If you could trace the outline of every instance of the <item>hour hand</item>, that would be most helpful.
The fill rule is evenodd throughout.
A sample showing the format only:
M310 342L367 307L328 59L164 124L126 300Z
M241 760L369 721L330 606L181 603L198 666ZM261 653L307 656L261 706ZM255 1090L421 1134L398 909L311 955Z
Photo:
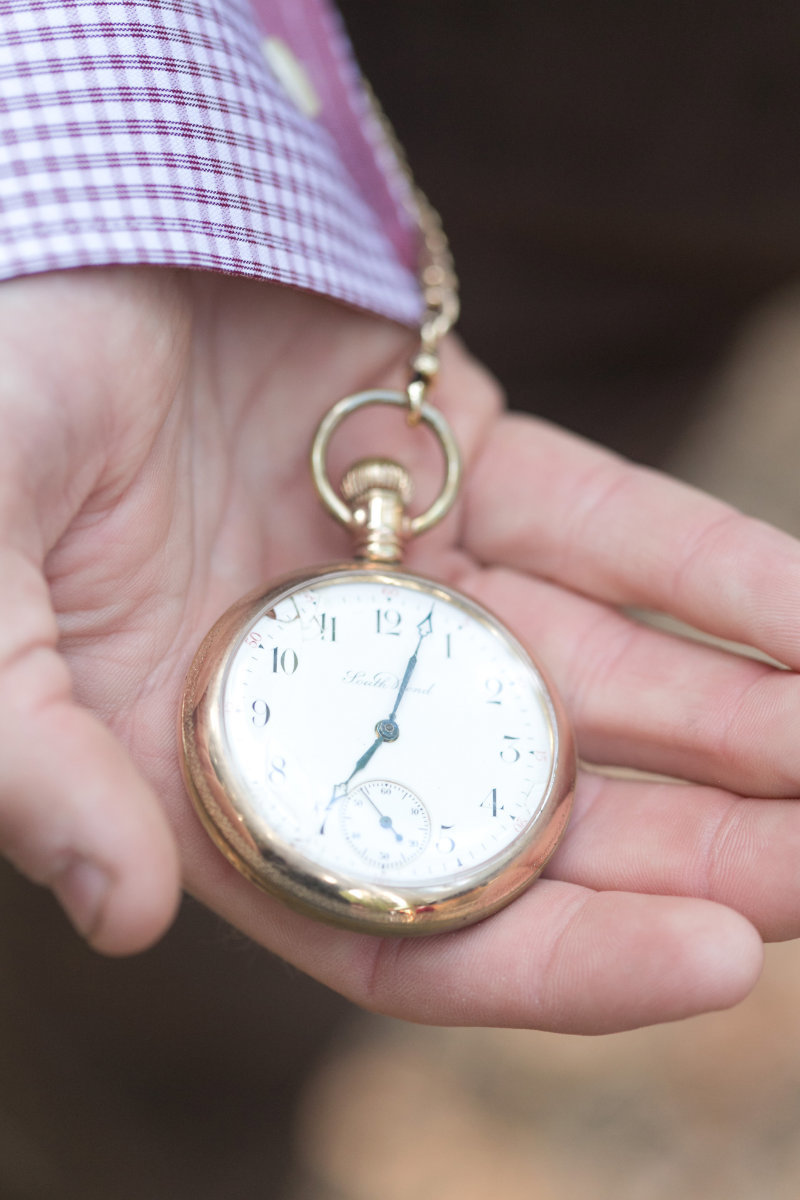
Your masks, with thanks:
M372 744L358 760L353 770L343 786L346 789L353 777L367 765L378 748L385 739L383 735L379 733Z
M347 779L334 785L331 797L327 805L319 833L324 833L328 815L330 811L338 801L347 795L349 785L354 776L367 765L384 739L380 732L368 749L361 755Z

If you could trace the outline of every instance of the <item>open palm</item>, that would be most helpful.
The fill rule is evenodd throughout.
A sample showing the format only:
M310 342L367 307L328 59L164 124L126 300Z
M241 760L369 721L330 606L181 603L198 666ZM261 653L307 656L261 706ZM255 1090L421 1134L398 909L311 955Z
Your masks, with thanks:
M664 610L709 633L756 647L791 667L800 665L794 606L800 586L800 551L792 539L733 513L726 506L531 419L503 414L496 388L454 342L447 346L437 401L454 427L466 460L465 492L455 514L411 551L409 566L457 585L498 613L545 662L573 716L583 758L678 777L691 783L624 780L586 771L580 780L572 826L543 879L508 909L471 929L419 941L385 940L332 930L291 912L238 877L202 832L180 783L175 717L185 670L208 626L240 595L290 569L342 558L347 544L313 497L306 466L308 443L318 420L336 398L369 386L401 386L412 339L390 324L287 289L205 274L136 268L59 274L6 283L0 294L0 564L0 847L22 871L54 888L76 925L104 952L130 953L157 938L171 920L181 884L255 939L361 1004L407 1018L442 1023L509 1024L591 1032L668 1019L735 1002L753 986L761 963L761 939L792 937L800 930L800 806L800 742L794 734L800 691L793 672L647 629L619 611L630 605ZM424 490L436 488L436 455L409 435L408 453ZM367 419L350 438L350 462L377 432Z

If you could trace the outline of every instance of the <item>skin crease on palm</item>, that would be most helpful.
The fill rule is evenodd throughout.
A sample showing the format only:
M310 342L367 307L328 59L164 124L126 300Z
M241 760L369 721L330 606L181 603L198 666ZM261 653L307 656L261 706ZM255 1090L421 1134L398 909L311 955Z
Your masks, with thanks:
M763 941L800 933L800 744L794 731L800 692L794 673L646 629L619 611L624 604L664 610L707 632L754 646L796 670L800 665L795 599L800 589L800 549L791 538L735 514L720 503L530 418L504 414L497 386L452 337L446 342L436 400L452 424L465 458L465 484L456 512L410 551L406 565L459 587L498 613L545 663L571 712L584 758L680 777L685 783L620 780L582 771L570 830L543 878L509 908L472 929L422 940L383 940L327 928L289 911L236 875L203 832L181 785L176 744L176 712L186 668L209 625L238 596L293 569L347 558L347 539L322 511L313 493L305 458L316 422L338 397L369 387L402 387L414 337L393 324L290 289L218 275L136 267L43 275L4 284L0 298L2 440L0 444L0 700L0 847L19 870L54 889L79 929L105 954L130 954L156 941L174 915L181 885L256 940L365 1007L425 1023L510 1025L589 1033L622 1029L734 1004L759 977ZM369 449L397 447L396 413L363 420L333 447L343 467ZM435 489L439 464L432 448L409 435L407 462L427 491Z

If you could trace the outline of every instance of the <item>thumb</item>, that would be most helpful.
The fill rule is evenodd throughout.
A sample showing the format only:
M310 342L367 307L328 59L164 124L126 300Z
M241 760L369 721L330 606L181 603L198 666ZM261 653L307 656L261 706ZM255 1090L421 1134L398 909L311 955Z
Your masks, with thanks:
M56 648L57 631L44 578L30 563L15 555L2 555L4 580L0 596L0 852L33 881L51 887L76 929L100 952L122 955L144 949L164 932L173 918L179 897L179 869L176 844L162 808L123 747L97 718L72 700L68 669Z

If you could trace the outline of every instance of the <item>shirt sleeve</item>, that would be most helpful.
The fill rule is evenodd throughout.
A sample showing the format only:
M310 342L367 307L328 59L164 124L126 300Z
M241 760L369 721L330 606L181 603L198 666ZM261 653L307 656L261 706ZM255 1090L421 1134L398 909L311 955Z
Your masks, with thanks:
M415 265L416 230L407 211L409 188L366 98L339 17L325 0L0 0L0 279L49 270L122 263L169 265L253 276L309 290L411 324L421 312Z

